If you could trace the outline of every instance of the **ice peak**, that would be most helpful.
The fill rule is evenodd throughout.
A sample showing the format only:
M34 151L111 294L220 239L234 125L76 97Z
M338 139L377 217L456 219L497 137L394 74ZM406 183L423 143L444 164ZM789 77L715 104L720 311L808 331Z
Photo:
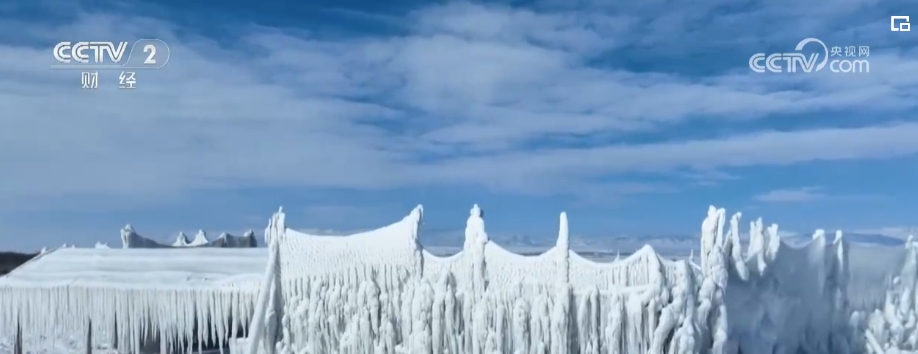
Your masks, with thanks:
M483 213L476 203L470 211L470 216L467 221L467 226L465 232L465 239L464 248L467 249L474 243L479 243L483 244L489 241L488 235L485 231L485 227L483 217Z
M199 230L196 235L194 239L189 245L196 246L205 244L209 242L206 236L206 235L205 231L201 230Z
M131 236L136 234L135 230L133 228L130 224L125 225L120 232L123 248L129 248Z
M179 232L178 236L173 244L173 246L180 247L186 246L190 243L187 237L184 233L185 232Z
M478 204L474 204L471 210L470 211L470 216L474 217L483 218L484 215Z
M275 237L284 234L286 229L285 222L285 215L283 211L283 207L281 206L276 213L272 215L266 228L264 234L264 241L266 246L271 246L272 243Z
M422 220L423 216L423 207L422 205L418 205L413 209L409 215L409 217L419 222Z

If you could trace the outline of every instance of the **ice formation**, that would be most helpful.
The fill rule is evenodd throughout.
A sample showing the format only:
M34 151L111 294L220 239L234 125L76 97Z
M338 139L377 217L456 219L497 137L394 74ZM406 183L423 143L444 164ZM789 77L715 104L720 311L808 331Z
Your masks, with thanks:
M849 314L847 294L848 267L847 260L847 246L839 233L833 242L827 242L823 230L817 230L809 244L797 249L780 241L776 224L765 230L760 219L750 223L749 245L745 255L740 254L738 247L733 248L726 299L729 326L730 352L782 354L809 353L844 354L851 353L848 324ZM740 213L732 217L728 231L718 230L715 237L738 239ZM716 217L718 223L723 223L724 217L722 209Z
M40 255L0 279L0 334L10 334L67 336L92 330L92 342L110 344L137 353L141 347L155 346L164 348L190 349L191 343L202 344L216 342L224 343L228 338L242 334L253 312L255 299L268 256L267 250L262 248L126 249L59 248Z
M172 245L174 247L183 247L188 246L190 242L184 232L180 232L176 240Z
M199 230L195 237L189 245L190 246L198 246L203 245L209 243L209 241L207 238L205 231L201 230Z
M217 238L211 241L207 239L206 233L202 230L198 231L193 241L188 241L187 237L184 233L180 233L177 238L171 245L167 244L163 244L151 239L142 236L137 233L131 225L127 225L121 230L122 248L172 248L195 247L239 248L257 247L258 246L254 231L249 230L242 236L235 236L227 233L223 233Z
M854 313L851 323L855 325L857 333L864 333L862 340L856 343L866 348L866 352L872 354L879 354L918 353L918 293L916 293L916 278L918 278L918 249L910 237L900 255L887 253L883 256L898 260L899 266L897 272L893 273L885 287L875 287L883 292L882 301L876 306L864 306Z
M374 353L569 354L684 354L881 354L918 353L918 247L911 240L899 251L848 245L839 231L830 242L823 230L817 230L808 245L792 247L779 238L777 224L766 228L760 218L751 222L746 251L740 247L740 213L727 218L725 210L710 207L701 228L700 252L689 260L674 261L662 258L649 247L609 263L591 262L570 249L567 214L561 212L556 246L538 256L519 256L489 239L481 209L476 206L469 212L462 252L448 257L434 256L417 243L424 212L419 206L401 221L379 229L344 237L307 235L287 228L282 210L272 216L265 234L269 249L83 249L61 248L45 252L0 280L0 333L15 333L16 327L42 333L73 333L90 329L93 340L132 350L155 342L163 348L188 349L191 343L232 342L232 352L276 354ZM139 236L128 226L121 235L130 241ZM871 268L851 263L860 259L870 260Z
M515 255L488 239L480 207L473 207L467 222L463 252L449 257L437 257L424 250L417 242L423 212L420 206L401 221L380 229L344 237L306 235L284 227L282 212L276 215L266 233L277 255L276 265L269 265L261 293L265 295L264 311L256 312L250 344L252 351L278 353L585 353L722 353L727 334L723 295L726 278L725 265L731 240L721 238L704 247L709 266L696 267L686 261L665 260L648 247L618 262L596 264L569 250L567 216L562 212L557 246L536 257Z

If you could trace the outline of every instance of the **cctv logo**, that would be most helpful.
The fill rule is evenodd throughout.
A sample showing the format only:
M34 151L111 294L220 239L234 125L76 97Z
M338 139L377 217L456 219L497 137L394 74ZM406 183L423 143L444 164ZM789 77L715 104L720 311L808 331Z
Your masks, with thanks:
M821 40L814 38L807 38L799 42L795 49L796 52L778 53L767 55L763 53L754 54L749 61L749 66L754 72L763 73L767 71L778 73L784 72L795 73L799 66L803 72L808 73L820 70L827 65L829 53L828 48ZM808 56L801 53L804 46L811 43L815 43L821 47L819 52L813 53ZM821 55L823 60L819 61Z
M54 48L54 57L58 62L67 64L71 63L71 60L84 64L89 63L91 58L96 64L103 63L107 59L116 64L120 63L129 43L127 42L119 42L117 46L112 42L78 42L74 43L68 42L60 42ZM83 52L90 51L92 55Z
M891 16L891 31L896 32L906 32L910 31L910 20L909 16ZM897 20L899 20L898 27L897 24Z

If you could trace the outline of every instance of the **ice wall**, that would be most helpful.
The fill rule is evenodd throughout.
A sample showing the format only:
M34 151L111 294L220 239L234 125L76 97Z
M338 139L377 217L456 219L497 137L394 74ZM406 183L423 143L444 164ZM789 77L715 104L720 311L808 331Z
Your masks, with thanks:
M916 293L916 278L918 278L918 249L910 237L900 255L888 252L884 255L887 260L886 265L898 261L898 270L892 274L885 286L874 286L885 294L882 299L874 308L866 307L854 312L851 319L851 323L855 331L855 345L865 348L866 353L877 354L918 353L918 293Z
M264 342L277 344L266 350L281 353L464 353L476 354L509 353L529 354L542 353L723 353L727 335L723 296L730 239L710 238L703 267L661 258L648 247L625 259L611 263L596 263L585 259L568 248L568 220L562 212L557 246L541 255L530 257L513 254L488 239L480 209L475 205L467 222L463 252L449 257L437 257L423 250L416 240L423 215L420 206L401 221L381 229L345 237L326 237L302 234L281 226L279 232L266 234L266 238L278 243L278 265L275 285L262 290L275 289L280 296L272 300L266 325L278 331L265 330Z
M267 259L268 250L255 248L233 249L198 248L194 249L119 249L59 248L39 256L0 278L0 336L11 336L20 329L24 338L48 338L47 343L36 341L28 344L51 344L53 338L84 338L91 327L94 344L111 344L127 352L139 353L138 348L150 345L183 352L210 343L223 343L230 338L242 334L253 312L260 276ZM34 353L41 348L24 348Z
M828 242L824 231L816 230L809 244L799 248L783 243L778 236L777 225L771 225L766 231L760 219L750 223L750 242L745 256L735 255L734 260L744 259L729 266L729 283L726 294L729 324L729 352L748 354L791 354L802 353L825 354L845 354L863 352L851 346L853 336L849 324L850 313L848 297L849 268L848 263L848 246L843 240L841 232L836 233L833 241ZM735 214L730 222L729 229L718 228L716 237L738 238L740 214ZM714 216L719 224L723 224L724 216L722 212Z

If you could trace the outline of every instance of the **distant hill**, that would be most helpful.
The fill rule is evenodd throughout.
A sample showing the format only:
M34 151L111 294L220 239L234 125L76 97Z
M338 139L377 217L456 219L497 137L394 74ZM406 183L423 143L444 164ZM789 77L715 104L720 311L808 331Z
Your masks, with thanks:
M0 252L0 276L4 275L36 256L38 254L28 254L12 252Z

